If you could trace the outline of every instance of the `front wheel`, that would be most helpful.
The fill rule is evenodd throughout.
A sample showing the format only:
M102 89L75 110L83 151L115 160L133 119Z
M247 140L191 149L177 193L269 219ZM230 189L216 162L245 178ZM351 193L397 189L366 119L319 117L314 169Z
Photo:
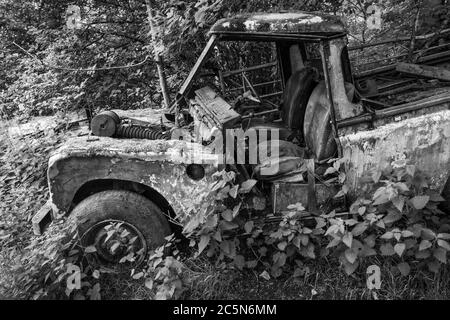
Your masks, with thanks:
M71 218L77 226L81 244L86 250L86 255L89 262L111 269L116 269L120 266L129 267L135 267L141 263L149 251L156 248L164 243L164 238L168 236L171 232L169 224L160 208L150 200L141 195L129 191L117 190L110 190L94 194L85 199L74 208L71 214Z

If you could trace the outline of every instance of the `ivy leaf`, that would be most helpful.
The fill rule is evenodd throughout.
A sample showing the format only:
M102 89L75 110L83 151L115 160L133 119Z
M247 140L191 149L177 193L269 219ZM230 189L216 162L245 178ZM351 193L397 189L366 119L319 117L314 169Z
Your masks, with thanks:
M399 212L393 211L395 210L390 210L390 212L383 218L383 222L386 224L391 224L401 219L402 218L402 214Z
M431 247L432 245L432 243L430 241L426 240L422 240L419 246L419 251L422 251L427 249Z
M349 249L346 250L344 254L345 254L345 257L349 263L354 264L357 258L357 254L353 251L355 250L349 248Z
M366 231L368 227L368 223L366 222L360 222L362 223L358 223L351 231L354 237L360 236L362 234Z
M152 290L153 288L153 280L149 278L149 280L148 278L145 282L145 286L149 289Z
M268 272L267 271L263 271L259 276L268 281L270 280L270 276Z
M397 267L402 275L405 276L409 275L411 269L409 264L406 262L402 262L397 265Z
M235 199L237 197L239 186L238 185L234 186L234 187L230 189L229 194L231 197Z
M284 241L279 243L278 244L277 246L279 250L284 251L287 245L287 243L288 242Z
M240 203L233 208L233 218L235 218L239 213L242 203L241 201Z
M211 238L210 235L202 235L199 242L198 247L198 255L200 255L209 243Z
M442 239L449 240L450 238L450 234L446 233L439 233L437 236L438 239Z
M431 250L425 250L421 251L417 251L415 255L416 259L421 259L421 260L429 258L431 254L430 251Z
M257 181L253 179L250 179L243 182L239 191L239 193L245 194L250 192L257 182Z
M250 269L254 269L257 266L258 262L257 260L250 260L252 261L247 261L246 263L246 267Z
M131 277L136 280L137 280L143 277L144 275L144 273L142 272L140 272L135 274Z
M394 247L394 251L396 252L399 257L401 257L404 252L406 248L406 245L403 243L397 243Z
M359 264L357 260L353 264L347 261L348 260L341 255L339 259L344 267L344 269L347 275L350 275L355 272Z
M352 247L353 236L351 232L348 232L343 236L342 241L342 242L350 248Z
M430 271L434 273L438 273L440 268L440 262L435 260L433 261L428 263L427 265Z
M245 258L241 255L236 255L234 259L234 263L236 267L240 270L242 270L244 268L245 264Z
M86 252L84 253L93 253L97 251L95 246L90 246L86 247L84 251Z
M368 209L364 206L363 206L359 208L358 209L358 214L362 216L367 210Z
M221 213L221 215L225 221L231 222L233 219L233 212L229 209L226 210Z
M390 231L389 231L385 233L379 238L389 240L393 238L394 236L394 234Z
M448 251L450 251L450 245L447 241L439 239L438 238L437 243L438 245Z
M405 238L411 237L414 236L414 233L408 230L403 230L401 233L402 237Z
M384 256L391 256L395 254L394 248L393 248L392 244L388 243L387 243L380 246L381 255Z
M245 229L246 233L250 233L253 229L254 225L254 222L253 221L249 221L247 222L246 222L244 226L244 231Z
M421 235L422 239L429 240L434 240L436 236L436 235L432 230L425 228L424 227L421 231Z
M429 196L416 196L410 200L411 203L415 209L419 210L424 209L430 198Z
M436 248L433 252L433 256L438 260L443 263L446 264L447 260L446 253L448 252L445 249L441 248Z
M403 210L403 209L405 201L405 197L401 196L399 196L392 199L393 206L394 205L401 213Z

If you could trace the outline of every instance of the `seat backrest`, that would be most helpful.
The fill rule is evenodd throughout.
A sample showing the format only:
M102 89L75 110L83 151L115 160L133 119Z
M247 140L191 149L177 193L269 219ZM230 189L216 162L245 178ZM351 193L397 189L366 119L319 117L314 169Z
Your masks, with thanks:
M303 130L303 121L306 108L309 98L314 88L318 82L318 70L312 67L304 67L298 71L294 72L287 81L283 96L283 100L281 108L281 114L283 122L286 126L288 128L292 130Z

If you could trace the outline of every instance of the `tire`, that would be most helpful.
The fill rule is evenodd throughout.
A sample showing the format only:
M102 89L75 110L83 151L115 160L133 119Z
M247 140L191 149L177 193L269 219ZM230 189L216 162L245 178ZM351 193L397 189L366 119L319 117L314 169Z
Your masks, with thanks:
M117 222L122 223L131 234L136 234L145 252L141 254L142 260L149 251L158 247L164 243L164 238L171 234L170 226L168 222L160 208L150 200L141 195L129 191L117 190L110 190L97 193L90 196L79 203L72 211L70 217L76 225L81 239L81 245L85 247L93 245L93 238L98 246L100 232L105 233L104 228L108 223ZM115 268L117 264L116 260L107 260L99 258L101 252L97 251L95 259L89 259L90 264L94 260L103 266ZM96 232L95 237L89 233ZM137 261L134 265L138 264L143 261Z

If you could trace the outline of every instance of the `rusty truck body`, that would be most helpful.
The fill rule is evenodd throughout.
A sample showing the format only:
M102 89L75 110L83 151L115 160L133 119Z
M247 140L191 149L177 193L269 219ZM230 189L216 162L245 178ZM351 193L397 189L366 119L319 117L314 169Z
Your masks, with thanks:
M450 145L450 89L447 83L441 82L426 94L417 96L396 94L396 103L390 103L391 96L382 93L398 89L406 80L388 76L398 73L391 68L375 74L385 82L377 85L375 93L366 94L352 69L348 52L346 31L339 17L313 13L298 12L292 13L247 14L220 20L210 30L206 47L180 89L169 114L159 116L153 109L130 112L118 111L104 115L94 129L100 137L93 139L79 137L71 139L53 154L49 161L48 176L50 199L47 206L53 218L63 215L76 216L92 222L83 228L83 232L91 232L90 241L97 245L102 236L100 229L103 221L125 221L131 230L141 236L146 249L159 245L170 231L172 221L184 222L190 214L208 210L215 198L215 173L221 170L233 170L240 182L252 177L258 181L256 185L265 197L264 214L279 214L290 204L300 202L311 208L321 205L336 193L336 186L327 185L321 177L331 158L345 158L349 197L360 194L364 173L374 169L382 169L398 159L407 159L431 177L432 186L449 199ZM217 153L212 152L209 144L213 133L242 128L260 130L277 130L277 141L281 149L277 168L271 175L257 175L260 164L221 163ZM259 67L240 65L235 70L222 70L231 57L218 51L218 45L232 43L256 43L267 47L276 61L264 61ZM208 84L202 70L217 54L221 63ZM447 54L440 50L427 63L445 67ZM267 80L255 84L249 73L266 68ZM167 136L181 128L187 129L192 139L172 139ZM37 232L45 216L45 209L34 218ZM106 261L115 261L111 253L102 253ZM409 77L410 83L422 84L417 77ZM359 79L369 78L370 72L363 72ZM299 165L306 165L308 171L298 171ZM133 134L133 119L138 128ZM253 55L254 59L260 54L258 50ZM120 126L121 139L116 126ZM132 215L141 215L137 220Z

